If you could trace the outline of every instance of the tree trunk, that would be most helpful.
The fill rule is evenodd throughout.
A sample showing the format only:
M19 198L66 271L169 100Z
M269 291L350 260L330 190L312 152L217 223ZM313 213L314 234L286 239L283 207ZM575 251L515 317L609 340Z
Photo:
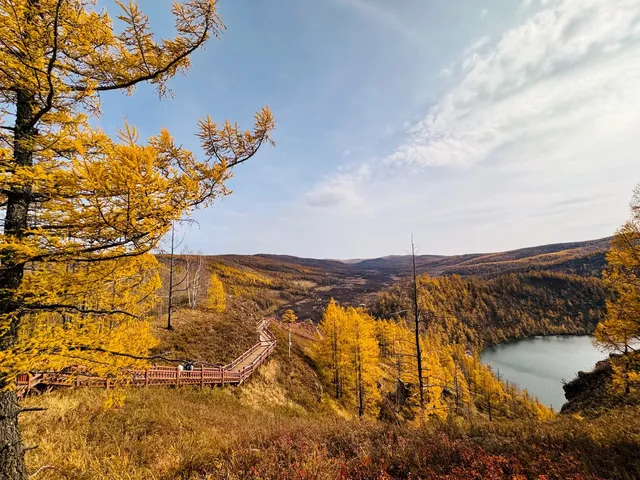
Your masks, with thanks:
M18 416L19 408L16 395L14 391L4 390L0 392L0 480L23 480L27 478L27 474L24 461L24 451L18 426Z
M362 365L361 360L359 360L358 373L358 395L359 407L358 412L360 418L364 415L364 390L362 374Z
M175 245L174 240L175 228L172 222L171 235L170 264L169 273L168 309L167 314L167 330L173 330L172 321L173 299L173 291L174 259L174 253Z
M413 277L413 296L414 306L415 334L416 353L417 361L418 377L419 393L420 405L423 410L425 405L424 398L423 373L422 364L419 325L419 316L418 293L417 276L415 258L415 250L412 236L412 255Z
M24 452L18 426L18 407L16 394L7 390L8 379L0 377L0 480L24 480L27 476L24 461ZM24 260L15 258L14 254L8 250L0 253L0 284L3 288L0 292L0 317L9 322L8 328L0 333L0 351L9 349L17 342L20 317L16 312L19 306L15 296L22 282L25 267ZM33 97L24 91L18 91L17 95L14 140L14 165L24 167L33 166L32 138L35 133L32 124L34 105ZM7 203L4 224L4 233L7 238L22 239L28 226L28 213L31 201L31 187L22 185L7 192Z

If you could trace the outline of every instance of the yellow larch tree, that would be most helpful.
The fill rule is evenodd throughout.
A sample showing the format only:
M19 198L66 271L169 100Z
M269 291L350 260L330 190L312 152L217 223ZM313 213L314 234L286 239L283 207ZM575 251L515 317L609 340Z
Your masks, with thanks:
M157 41L152 34L149 21L134 2L118 3L120 25L115 27L108 12L97 8L91 0L0 0L0 217L4 226L0 238L0 445L0 479L26 479L23 448L18 430L16 393L11 389L16 374L26 369L59 368L81 362L104 374L135 363L153 343L142 320L158 283L155 262L147 254L169 230L171 223L231 192L225 186L235 166L251 158L263 144L269 143L275 119L266 107L256 114L254 128L248 132L229 122L218 124L208 117L200 121L198 134L204 154L202 159L179 145L165 128L144 143L133 126L125 125L116 139L109 136L89 120L100 115L100 100L111 91L129 94L143 81L153 84L161 97L167 95L167 81L188 68L190 55L224 28L215 11L215 0L186 0L173 3L176 37Z
M596 343L609 351L623 354L621 358L611 360L614 371L614 385L628 394L632 385L640 381L640 369L638 365L637 346L640 341L640 184L635 190L631 203L632 217L616 232L606 257L608 261L602 276L615 295L606 302L607 312L605 319L599 323L595 331Z
M380 351L376 337L376 331L375 320L362 310L357 310L351 307L345 312L346 322L346 347L349 367L346 374L351 380L350 390L352 390L356 408L360 418L366 413L376 416L379 409L380 392L378 386L382 376L382 372L380 368Z
M210 278L209 286L208 291L207 308L215 312L219 313L224 312L226 305L226 295L223 284L218 275L212 274Z
M322 336L320 341L316 343L316 353L321 369L330 380L334 387L334 395L336 399L341 399L345 391L346 378L348 366L347 345L347 319L345 311L337 305L335 301L331 299L325 310L319 326Z
M322 371L334 387L334 396L345 405L354 408L360 416L377 414L380 395L378 386L382 375L380 367L380 350L377 338L376 321L362 310L339 307L332 298L325 311L319 326L322 337L316 344L316 356Z
M296 316L294 311L290 309L287 309L283 314L281 318L282 322L286 324L292 324L296 322L297 320L297 316Z

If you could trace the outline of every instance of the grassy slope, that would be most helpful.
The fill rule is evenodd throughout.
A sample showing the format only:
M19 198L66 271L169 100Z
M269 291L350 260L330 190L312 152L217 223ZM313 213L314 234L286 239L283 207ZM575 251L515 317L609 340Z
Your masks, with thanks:
M166 320L165 316L153 319L154 334L160 341L160 345L154 349L154 354L161 354L169 358L196 360L208 363L227 363L236 358L257 342L256 323L259 318L255 308L249 308L241 302L232 301L226 312L222 313L215 313L204 310L198 310L182 309L177 311L172 322L175 329L169 332L166 328Z
M146 479L350 479L395 478L456 479L520 479L529 478L578 479L631 479L640 477L640 428L638 407L619 408L593 420L561 415L549 421L501 420L490 423L483 417L454 418L444 423L434 419L422 425L405 425L357 419L338 407L324 392L311 359L304 353L309 341L296 336L291 357L287 356L286 331L273 327L279 341L276 353L243 388L199 388L121 390L111 391L94 390L60 391L28 399L25 406L44 406L48 411L23 414L22 427L27 445L40 445L28 453L29 467L38 479Z
M57 479L239 479L250 478L273 479L400 478L478 479L482 478L631 479L640 477L640 425L637 421L640 408L625 408L596 419L585 420L562 416L547 422L515 421L453 420L447 423L431 421L422 426L400 426L370 420L360 421L344 415L326 399L322 400L307 360L295 349L291 360L282 350L243 389L149 389L108 392L95 390L60 392L29 399L28 404L48 407L47 412L24 415L23 430L27 444L39 444L38 448L27 453L32 473L42 469L36 478Z

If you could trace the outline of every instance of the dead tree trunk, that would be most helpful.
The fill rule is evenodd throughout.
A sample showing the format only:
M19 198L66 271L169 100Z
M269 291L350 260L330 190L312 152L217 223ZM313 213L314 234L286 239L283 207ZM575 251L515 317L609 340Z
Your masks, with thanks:
M413 302L415 326L415 336L416 352L418 375L419 395L421 408L424 409L425 404L424 399L423 370L422 368L421 347L420 343L419 320L418 289L417 282L417 276L415 258L415 248L412 236L412 255L413 277Z
M168 302L167 319L167 330L173 330L172 319L173 307L174 273L175 251L175 226L176 225L172 224L171 231L171 236L169 270Z

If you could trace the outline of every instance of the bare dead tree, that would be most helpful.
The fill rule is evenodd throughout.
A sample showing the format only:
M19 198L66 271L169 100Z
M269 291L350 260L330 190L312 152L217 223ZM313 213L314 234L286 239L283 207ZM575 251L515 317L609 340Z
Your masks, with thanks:
M179 240L176 239L175 226L175 221L172 224L167 253L169 257L169 269L167 309L167 330L173 330L172 317L175 308L174 301L174 297L177 292L184 291L183 285L186 283L188 277L186 273L179 280L175 278L176 270L177 256L176 252L184 242L184 236Z
M186 288L189 308L194 309L197 307L200 296L201 288L203 281L204 259L202 253L199 251L197 255L186 255L185 259L187 282Z
M424 400L424 386L423 377L422 356L420 340L420 327L419 329L420 314L418 300L418 294L417 275L415 257L415 248L413 238L413 234L411 238L412 256L413 282L413 307L415 330L415 339L416 353L418 376L420 405L423 410L425 405Z

